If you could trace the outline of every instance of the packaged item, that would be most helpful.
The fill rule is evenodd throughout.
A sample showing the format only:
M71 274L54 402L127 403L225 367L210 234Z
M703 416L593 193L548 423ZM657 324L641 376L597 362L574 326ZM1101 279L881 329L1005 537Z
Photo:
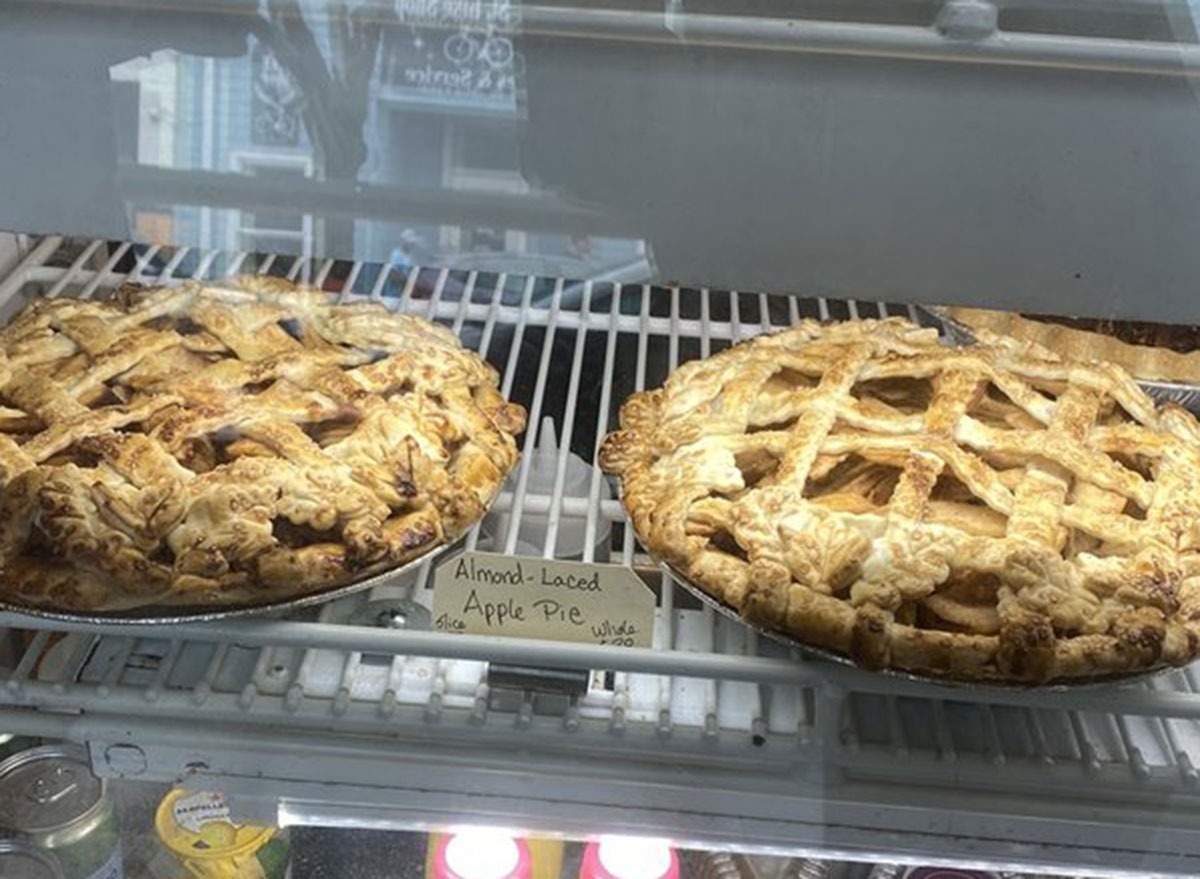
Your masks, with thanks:
M530 851L531 867L531 879L561 879L564 853L564 842L560 839L554 839L530 837L525 840Z
M51 854L61 868L64 879L124 879L123 862L117 818L104 781L93 774L84 748L69 744L58 744L38 747L19 752L0 762L0 827L19 836L38 848Z
M689 872L686 867L686 857L681 859L681 863L684 867L683 874L687 876L694 875L701 879L757 879L743 856L728 852L713 852L705 854L699 859L697 868L693 872Z
M287 867L289 851L286 835L271 828L239 824L233 821L223 795L215 792L190 792L175 788L161 800L155 816L155 828L161 842L179 864L197 879L283 879Z
M1002 874L982 871L971 870L952 867L910 867L903 873L903 879L1005 879Z
M847 874L847 862L828 860L821 860L806 858L795 858L789 864L785 873L786 879L843 879Z
M18 838L0 839L0 877L7 879L63 879L62 871L53 857L26 840Z
M425 873L426 879L534 879L531 851L527 841L502 830L481 827L466 829L457 833L434 834L430 837Z
M589 843L585 850L578 879L680 879L680 861L675 850L667 840L640 837L604 836L597 841Z
M913 866L906 866L890 864L878 864L871 870L870 879L1005 879L1012 874L1005 874L951 867Z

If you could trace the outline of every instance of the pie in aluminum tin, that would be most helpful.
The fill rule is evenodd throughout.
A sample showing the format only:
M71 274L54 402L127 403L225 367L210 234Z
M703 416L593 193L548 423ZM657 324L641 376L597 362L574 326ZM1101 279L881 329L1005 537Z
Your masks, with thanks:
M950 680L1027 684L1103 678L1191 662L1200 648L1200 423L1180 406L1155 404L1121 368L1109 364L1069 362L1038 346L986 333L965 348L941 345L936 331L891 319L825 325L811 321L740 344L706 360L686 363L661 388L633 395L621 409L620 429L608 436L599 451L602 467L620 476L623 499L635 531L650 553L754 624L864 665Z
M500 396L496 371L437 324L372 303L339 305L320 291L267 277L247 277L217 285L193 282L170 288L123 289L109 302L37 299L0 332L0 597L7 608L33 609L85 617L170 608L187 617L223 608L271 606L359 583L423 557L457 539L480 519L518 459L514 436L524 429L525 411Z
M1066 678L1050 683L996 680L965 680L888 668L866 670L871 674L885 676L894 679L975 691L1000 690L1076 691L1094 687L1141 683L1155 677L1161 677L1177 673L1177 668L1160 664L1149 668L1091 677ZM675 583L702 603L721 615L738 622L759 635L797 652L807 658L849 667L856 667L855 661L845 654L811 645L778 628L765 628L748 620L732 607L701 587L687 580L686 576L665 563L661 565L673 578Z
M1030 317L1017 313L965 307L932 308L937 317L966 330L969 335L981 330L1036 344L1047 350L1068 352L1077 360L1110 362L1121 366L1137 380L1200 386L1200 328L1122 320L1104 320L1041 316Z
M283 618L304 610L376 588L401 586L425 563L436 567L446 556L452 556L464 546L467 534L451 542L434 547L407 562L338 586L283 597L269 596L257 603L200 605L146 605L114 611L90 610L61 610L50 607L31 607L0 601L0 611L20 614L24 616L65 622L107 626L151 626L203 622L251 617Z
M1042 338L1032 337L1028 339L1049 350L1069 350L1075 359L1095 359L1111 361L1110 357L1083 358L1081 353L1098 349L1107 354L1114 350L1122 354L1120 362L1149 396L1160 402L1174 402L1195 414L1200 412L1200 384L1192 366L1200 359L1200 346L1194 352L1183 354L1173 351L1164 351L1144 345L1128 345L1095 332L1052 327L1051 333ZM959 344L975 343L977 330L954 317L962 309L922 308L924 312L941 325L949 339ZM1018 323L1006 323L1006 330L1016 326L1023 332L1035 327L1040 337L1044 324L1030 320L1023 320ZM1011 336L1012 332L1004 332L985 327L991 331ZM1156 375L1170 378L1149 378ZM1098 346L1096 338L1102 339Z

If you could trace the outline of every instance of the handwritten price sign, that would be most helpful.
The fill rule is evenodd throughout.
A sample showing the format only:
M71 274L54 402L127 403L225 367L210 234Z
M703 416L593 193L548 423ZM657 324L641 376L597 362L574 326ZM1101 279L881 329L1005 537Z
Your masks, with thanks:
M630 569L619 565L589 564L509 556L482 552L466 552L440 565L435 575L434 611L435 629L458 633L484 634L642 647L650 647L656 597Z

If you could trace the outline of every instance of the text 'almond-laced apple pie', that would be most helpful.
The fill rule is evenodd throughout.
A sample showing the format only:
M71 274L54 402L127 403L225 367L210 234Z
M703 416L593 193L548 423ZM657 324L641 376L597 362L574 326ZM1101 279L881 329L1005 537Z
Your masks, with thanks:
M337 305L322 292L266 277L247 277L217 285L189 282L177 287L121 291L108 303L61 298L35 300L0 333L0 596L10 603L66 610L118 610L150 605L233 605L280 600L341 585L403 563L455 539L480 518L518 458L513 436L524 428L525 411L501 398L496 372L446 330L422 318L390 312L380 304Z
M810 320L680 367L660 389L633 395L621 409L621 426L601 446L601 465L622 477L623 501L638 536L651 553L755 624L787 633L808 644L844 654L861 665L964 680L1031 682L1096 677L1191 661L1200 647L1200 424L1179 406L1157 407L1124 371L1110 364L1070 362L1044 350L995 335L965 348L940 345L935 331L892 319L823 325Z

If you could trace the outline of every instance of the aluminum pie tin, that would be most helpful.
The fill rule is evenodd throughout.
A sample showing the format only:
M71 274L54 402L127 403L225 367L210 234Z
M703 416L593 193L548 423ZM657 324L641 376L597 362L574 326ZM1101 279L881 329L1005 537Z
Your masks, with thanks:
M1200 386L1178 383L1134 378L1135 382L1152 398L1159 403L1174 403L1200 416ZM978 340L972 329L960 321L933 308L921 306L919 308L943 329L945 337L954 344L963 345L975 344Z
M160 625L178 623L204 622L252 616L281 615L304 608L323 604L381 586L391 585L424 564L434 562L455 550L465 541L469 530L452 541L438 546L403 564L349 583L297 596L254 604L177 606L155 605L109 612L99 611L83 611L75 612L27 606L0 600L0 611L62 622L108 625Z
M734 607L709 593L701 586L691 581L674 566L655 558L656 562L685 590L714 611L775 642L796 650L806 657L853 668L862 673L922 684L931 684L953 689L968 689L977 691L1000 690L1076 691L1084 688L1136 683L1180 670L1173 666L1161 665L1111 675L1055 680L1042 684L1016 681L1008 682L1001 680L970 680L917 673L898 669L866 669L848 656L833 650L812 645L788 633L758 625L745 619Z
M995 680L969 680L923 674L897 669L868 669L861 666L848 656L832 650L811 645L788 633L760 626L743 618L737 609L711 594L673 566L650 553L651 557L683 588L702 603L724 616L771 640L795 650L807 657L853 668L861 672L917 683L934 685L952 689L1001 690L1075 691L1090 687L1097 688L1144 682L1180 670L1175 666L1161 665L1108 675L1053 680L1045 683ZM1200 414L1200 387L1162 382L1138 381L1139 385L1152 397L1161 402L1174 402ZM975 344L977 340L971 330L960 322L926 306L916 307L941 328L945 339L954 344L966 345ZM621 503L632 528L632 520L621 496Z

